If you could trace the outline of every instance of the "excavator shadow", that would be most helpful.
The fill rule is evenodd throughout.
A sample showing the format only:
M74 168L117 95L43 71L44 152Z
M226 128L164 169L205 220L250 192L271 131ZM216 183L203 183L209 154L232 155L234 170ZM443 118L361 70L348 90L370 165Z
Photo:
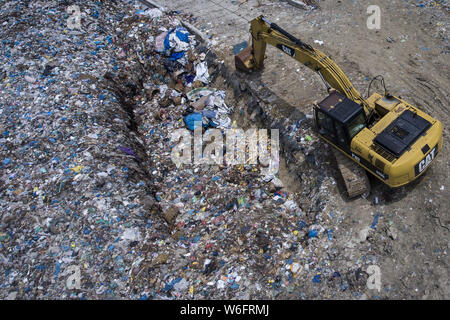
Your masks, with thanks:
M270 105L276 105L276 113L284 118L288 118L295 121L300 120L306 120L306 115L298 108L292 105L282 98L276 93L267 87L263 85L262 76L262 71L258 70L252 70L251 72L235 71L235 74L239 80L239 83L244 85L245 89L258 101ZM303 124L306 122L302 122Z
M374 204L390 204L395 203L403 199L409 195L424 179L427 176L428 172L426 172L420 177L416 179L410 183L404 186L396 188L392 188L378 180L378 179L368 173L372 189L372 191L368 199L370 201Z

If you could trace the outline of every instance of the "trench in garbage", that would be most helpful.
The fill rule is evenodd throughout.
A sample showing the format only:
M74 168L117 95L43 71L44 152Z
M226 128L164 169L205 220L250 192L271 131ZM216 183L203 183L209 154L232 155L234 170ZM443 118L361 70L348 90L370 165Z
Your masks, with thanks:
M298 186L302 183L300 176L306 170L313 174L314 170L308 166L298 167L293 159L287 160L285 155L289 155L292 151L282 138L285 129L278 119L272 119L265 111L265 104L261 98L249 88L245 81L245 75L239 74L222 63L218 63L218 58L215 53L209 50L207 56L208 65L215 70L210 76L210 82L209 86L226 92L225 103L234 106L234 111L230 116L232 121L236 121L237 126L245 131L250 128L265 129L269 132L272 128L280 129L280 139L279 170L277 175L284 185L283 190L294 194L294 200L301 209L305 215L302 219L305 223L305 231L312 225L316 224L318 215L324 208L326 201L319 191L320 184L314 186L306 196L300 194ZM140 139L133 139L129 145L135 150L140 150L140 154L146 154L150 147L140 142L145 140L139 130L139 121L134 112L137 105L135 98L144 94L144 80L152 75L152 69L138 62L133 70L128 70L126 75L122 74L115 75L110 72L104 73L104 79L107 89L116 96L121 107L126 113L129 119L124 119L127 123L128 131ZM163 211L155 198L158 191L153 183L153 176L151 172L151 164L145 160L136 162L144 174L145 180L152 197L152 202L150 209L153 217L154 212L167 228L160 231L169 236L175 230L164 217ZM308 245L307 232L299 241L304 247ZM283 110L288 114L293 110ZM308 122L303 125L309 126ZM169 77L171 72L167 71ZM284 106L289 109L288 105Z

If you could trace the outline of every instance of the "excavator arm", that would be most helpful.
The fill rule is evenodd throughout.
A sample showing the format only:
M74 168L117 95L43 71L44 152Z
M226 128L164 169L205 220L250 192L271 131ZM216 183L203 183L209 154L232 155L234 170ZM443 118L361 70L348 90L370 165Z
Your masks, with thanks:
M236 56L236 67L241 70L246 71L253 69L261 69L264 63L265 53L267 43L276 47L293 58L319 74L328 89L333 88L353 101L364 106L366 115L369 115L371 110L368 103L354 87L343 71L339 68L335 62L322 52L301 41L264 17L260 16L251 21L251 25L252 47L248 48Z

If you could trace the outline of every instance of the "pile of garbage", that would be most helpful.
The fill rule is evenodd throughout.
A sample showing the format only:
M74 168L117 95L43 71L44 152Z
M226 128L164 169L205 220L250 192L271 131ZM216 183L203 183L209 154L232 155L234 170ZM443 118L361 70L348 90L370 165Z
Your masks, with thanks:
M142 292L146 298L166 299L183 298L187 299L224 298L256 299L282 297L306 297L310 294L300 289L302 283L311 283L316 287L325 279L334 279L335 287L321 287L333 294L365 285L364 273L358 267L348 272L351 279L358 272L358 279L344 280L328 260L323 260L333 242L333 226L344 219L339 212L325 214L329 199L328 188L335 187L335 180L326 175L329 170L318 171L320 178L306 170L300 173L300 184L304 190L298 194L288 191L281 179L275 175L262 175L260 165L206 165L193 163L179 167L171 160L171 150L176 143L170 138L174 130L184 128L193 131L200 122L205 133L209 128L236 128L240 118L246 115L250 116L259 104L236 96L228 86L213 50L196 41L180 24L176 17L165 15L162 19L152 21L153 34L133 32L140 35L134 43L154 43L143 50L138 45L129 50L148 58L141 61L144 68L138 67L131 73L140 79L142 89L133 99L138 102L133 108L136 124L136 131L149 151L147 155L158 204L161 208L161 215L171 229L167 234L152 234L135 248L148 248L147 255L137 260L129 271L133 278L134 290ZM315 157L318 140L308 135L311 129L305 122L305 116L293 113L297 118L286 118L273 124L271 128L278 128L285 143L295 143L299 152L295 157L305 170L308 165L318 166ZM268 115L276 106L265 105L265 109ZM125 82L132 81L133 76L119 76ZM150 279L150 289L145 279ZM176 31L183 33L179 38Z
M1 127L0 146L2 150L0 185L0 298L149 299L232 299L311 298L317 295L334 297L338 294L357 296L368 277L360 268L371 260L354 259L354 250L342 256L346 263L345 269L335 261L340 252L333 240L346 214L329 208L330 198L328 191L336 182L324 171L310 169L317 165L315 141L300 119L274 119L273 127L281 129L285 145L291 141L299 142L295 160L305 164L300 175L301 192L291 192L278 175L266 176L261 174L261 165L243 164L234 166L193 164L177 167L171 158L173 132L177 129L195 130L196 120L202 123L203 130L236 128L240 119L262 106L233 94L221 72L220 63L213 49L199 42L181 23L184 15L143 8L138 1L120 2L93 2L75 1L81 12L81 29L67 28L67 21L71 16L63 2L7 1L2 7L5 27L1 31ZM273 106L267 105L263 107L269 115Z
M55 298L132 297L129 283L129 266L140 254L133 247L146 228L164 231L168 228L162 219L153 218L148 212L157 211L146 166L142 165L146 151L132 130L133 120L113 93L103 86L101 75L107 70L118 70L126 67L127 48L119 45L118 26L125 19L136 16L136 7L112 2L74 2L79 11L61 2L27 1L7 1L2 4L1 52L0 143L1 151L0 192L0 298ZM72 12L79 14L80 28L68 28ZM73 283L66 280L73 275Z

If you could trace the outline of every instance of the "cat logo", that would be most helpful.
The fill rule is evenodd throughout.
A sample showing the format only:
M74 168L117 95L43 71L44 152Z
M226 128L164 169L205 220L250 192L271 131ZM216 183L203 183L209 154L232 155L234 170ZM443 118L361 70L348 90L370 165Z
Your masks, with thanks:
M282 44L278 44L277 47L277 48L281 50L287 54L293 57L294 57L295 53L295 50L294 49L289 47Z
M437 154L437 144L428 154L425 158L420 161L415 167L415 172L416 176L423 172L435 158Z

